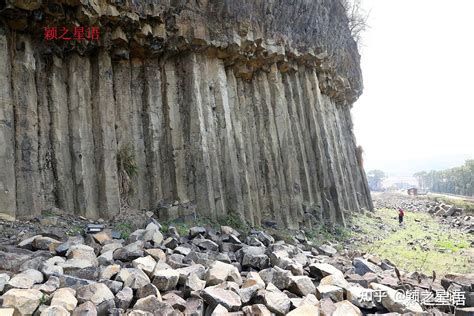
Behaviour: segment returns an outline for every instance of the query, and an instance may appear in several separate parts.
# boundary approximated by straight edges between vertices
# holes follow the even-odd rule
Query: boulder
[[[139,310],[133,310],[128,313],[128,316],[153,316],[154,314],[150,312]]]
[[[93,248],[89,246],[81,244],[77,245],[72,245],[68,250],[66,254],[67,258],[70,259],[75,259],[79,261],[83,261],[88,262],[91,264],[88,266],[98,266],[98,261]]]
[[[225,281],[231,281],[235,282],[240,285],[242,284],[242,279],[238,270],[235,266],[218,261],[215,261],[210,267],[206,275],[206,279],[207,285],[215,285],[221,283]]]
[[[80,303],[87,302],[85,301],[90,301],[97,306],[106,301],[110,300],[114,300],[114,296],[110,289],[106,285],[102,283],[96,283],[84,286],[77,289],[77,298]]]
[[[149,256],[137,258],[132,263],[133,267],[141,270],[147,274],[150,277],[153,273],[154,269],[156,265],[156,262],[150,254]]]
[[[100,278],[103,279],[111,279],[119,273],[121,269],[120,265],[116,264],[112,264],[114,265],[109,265],[105,267],[102,267],[100,273]]]
[[[61,306],[57,306],[53,305],[44,309],[41,313],[40,316],[69,316],[70,314],[65,308]]]
[[[287,316],[308,316],[319,315],[319,309],[317,306],[308,304],[303,304],[298,307],[287,314]]]
[[[174,311],[173,307],[169,304],[160,300],[156,297],[151,295],[144,298],[138,299],[134,306],[134,310],[140,310],[146,312],[152,313],[154,315],[158,316],[162,316],[171,315]]]
[[[152,237],[151,239],[155,245],[160,245],[163,241],[164,238],[162,234],[159,230],[155,230],[152,235]]]
[[[107,242],[112,240],[112,234],[111,230],[107,230],[109,229],[105,230],[104,230],[93,235],[92,235],[96,242],[100,244],[100,245],[104,245]]]
[[[160,261],[166,261],[166,255],[163,250],[155,248],[151,248],[153,249],[146,249],[145,251],[148,255],[152,256],[156,261],[162,260]]]
[[[290,278],[290,282],[288,288],[291,292],[300,296],[305,296],[309,294],[313,294],[316,292],[316,288],[312,281],[309,277],[305,276],[291,276]]]
[[[5,251],[0,251],[0,270],[4,270],[17,271],[18,267],[32,256],[32,252],[27,250],[23,250],[19,248],[14,248],[12,249],[8,249]]]
[[[206,285],[206,281],[202,280],[195,274],[191,274],[187,279],[185,283],[185,290],[189,292],[195,291],[199,291],[204,289]]]
[[[35,288],[47,294],[51,294],[56,291],[59,287],[60,286],[60,282],[59,277],[55,276],[50,276],[47,282],[43,283],[45,284],[37,285],[33,286],[33,288]]]
[[[173,237],[169,237],[163,241],[163,246],[170,249],[174,249],[179,245],[179,241],[175,238]]]
[[[269,263],[269,259],[267,255],[263,253],[266,250],[262,247],[245,247],[240,250],[243,253],[241,261],[242,267],[247,268],[253,268],[259,270],[267,268]]]
[[[374,291],[371,289],[369,289],[354,285],[347,288],[346,291],[347,296],[347,300],[353,304],[361,308],[368,309],[370,309],[376,307],[376,305],[374,301]]]
[[[98,261],[101,266],[109,265],[113,264],[114,260],[114,251],[111,250],[103,253],[98,257],[97,258]]]
[[[218,251],[219,249],[219,248],[218,244],[217,244],[211,240],[203,238],[194,238],[192,242],[201,249],[211,251]]]
[[[41,272],[47,277],[54,275],[62,275],[64,272],[63,267],[57,265],[53,265],[45,263],[41,266]]]
[[[273,284],[269,284],[265,292],[264,297],[264,301],[266,306],[270,311],[275,313],[278,315],[286,315],[290,309],[291,305],[290,299],[287,295],[276,288]]]
[[[165,269],[161,270],[155,270],[153,273],[153,281],[152,283],[161,291],[169,291],[173,289],[177,286],[180,274],[178,271],[171,269]]]
[[[384,307],[390,312],[405,313],[414,313],[423,312],[422,308],[417,302],[412,300],[408,298],[402,293],[398,291],[383,285],[375,283],[372,283],[368,286],[372,289],[376,291],[380,291],[382,293],[381,302]]]
[[[85,285],[91,284],[95,283],[90,280],[87,280],[75,277],[68,275],[62,275],[58,277],[60,282],[60,287],[69,287],[78,290],[76,289]]]
[[[8,274],[4,273],[0,273],[0,294],[2,293],[5,287],[8,283],[10,279],[10,276]]]
[[[362,316],[362,313],[358,307],[354,305],[350,302],[346,300],[343,301],[335,303],[335,305],[336,309],[332,315],[333,316]]]
[[[43,274],[40,272],[36,270],[32,269],[28,269],[16,275],[12,278],[9,280],[8,285],[14,288],[27,289],[28,289],[32,288],[34,284],[42,283],[43,281]]]
[[[204,236],[206,233],[206,229],[203,227],[197,226],[193,226],[195,227],[190,228],[189,233],[189,237],[192,238],[196,237],[196,236],[200,235]]]
[[[328,245],[323,245],[319,247],[318,248],[319,253],[328,256],[333,256],[337,254],[337,250],[333,247]]]
[[[246,304],[250,302],[258,291],[265,288],[265,284],[258,283],[254,278],[254,280],[250,279],[247,279],[239,290],[237,291],[240,297],[243,304]]]
[[[134,268],[122,268],[116,277],[116,281],[124,282],[123,283],[124,287],[129,287],[133,289],[137,289],[142,287],[150,283],[150,279],[149,278],[142,270]]]
[[[331,299],[332,298],[322,298],[319,305],[320,307],[320,315],[323,316],[330,316],[335,312],[336,308],[335,304],[334,303]]]
[[[289,253],[285,250],[278,250],[270,253],[269,256],[270,262],[272,267],[278,267],[283,269],[287,269],[290,265],[294,264],[294,261],[290,258]]]
[[[198,297],[191,297],[186,300],[186,305],[185,309],[183,313],[186,315],[204,315],[204,303],[202,299]]]
[[[378,273],[382,273],[383,271],[380,267],[372,263],[365,259],[361,258],[355,258],[353,261],[353,265],[355,269],[355,273],[360,275],[362,276],[369,272],[377,274]]]
[[[76,308],[78,301],[75,296],[77,292],[73,289],[69,288],[59,288],[54,294],[51,301],[51,306],[60,306],[64,308],[69,312],[72,312]]]
[[[143,256],[144,252],[143,250],[145,242],[141,240],[138,240],[134,242],[129,244],[124,247],[116,249],[113,253],[113,258],[116,260],[127,261],[131,261],[135,259]]]
[[[138,289],[137,288],[136,297],[139,298],[139,299],[142,298],[152,295],[158,298],[159,301],[162,301],[161,295],[160,291],[156,288],[156,286],[151,283],[149,283],[142,287]]]
[[[188,248],[190,247],[179,246],[174,249],[173,253],[177,254],[181,254],[181,255],[185,256],[189,255],[192,250],[192,249]]]
[[[32,246],[34,249],[45,250],[50,250],[50,248],[52,245],[56,245],[57,246],[61,244],[61,242],[55,239],[49,237],[39,236],[32,241]]]
[[[278,289],[283,290],[288,288],[291,282],[291,279],[292,275],[290,271],[282,269],[278,267],[274,267],[273,273],[271,277],[271,281],[270,282],[278,288]]]
[[[331,298],[333,301],[338,302],[343,300],[343,296],[344,292],[342,288],[336,286],[330,285],[321,285],[316,288],[317,292],[317,296],[320,300],[324,298]]]
[[[341,288],[346,289],[349,287],[349,284],[342,275],[338,274],[333,274],[335,275],[330,275],[325,277],[321,279],[319,285],[330,285],[337,286]]]
[[[272,313],[271,313],[265,305],[261,304],[253,304],[255,305],[244,306],[242,309],[243,312],[245,316],[255,316],[253,315],[260,316],[271,316]]]
[[[11,307],[16,309],[20,314],[25,315],[29,315],[33,314],[40,304],[43,299],[44,295],[39,290],[33,289],[11,289],[3,295],[3,307]]]
[[[229,311],[238,311],[242,305],[240,297],[232,291],[228,290],[218,287],[208,287],[201,292],[201,297],[211,306],[216,306],[220,304],[225,307]]]
[[[101,249],[100,253],[103,254],[110,251],[115,251],[115,250],[123,247],[122,243],[115,241],[114,242],[104,245]]]
[[[97,311],[96,307],[92,302],[88,301],[80,305],[73,311],[72,316],[97,316]]]
[[[261,242],[266,246],[268,247],[269,246],[275,242],[274,238],[270,235],[262,231],[259,231],[257,235],[257,239]]]
[[[309,265],[310,272],[310,276],[315,278],[319,280],[329,275],[338,274],[342,276],[343,276],[343,274],[340,270],[329,264],[325,263],[316,263]]]
[[[179,272],[179,279],[178,283],[182,285],[186,283],[187,279],[192,275],[194,275],[198,278],[201,279],[205,279],[206,275],[206,270],[204,266],[200,264],[193,264],[193,265],[186,267],[177,269],[175,270]]]
[[[115,299],[115,303],[116,307],[121,308],[125,310],[129,307],[133,299],[133,290],[129,287],[125,287],[116,294]]]
[[[221,316],[228,315],[229,313],[227,309],[223,306],[219,304],[220,305],[215,306],[211,314],[211,316]]]
[[[184,311],[186,307],[186,302],[183,298],[176,294],[171,292],[168,293],[162,296],[162,300],[167,303],[171,305],[174,309],[176,309],[180,311]]]

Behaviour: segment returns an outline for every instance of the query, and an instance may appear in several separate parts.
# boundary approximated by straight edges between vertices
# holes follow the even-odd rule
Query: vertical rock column
[[[56,196],[59,208],[72,213],[75,209],[75,191],[70,143],[69,120],[68,98],[67,85],[67,64],[61,59],[54,56],[50,72],[49,81],[49,104],[51,119],[51,138],[53,153],[52,159],[54,167],[54,174],[56,181]]]
[[[283,82],[285,90],[285,95],[287,99],[287,104],[292,133],[294,137],[294,141],[295,151],[299,167],[299,173],[301,189],[302,199],[311,206],[321,203],[319,193],[318,195],[313,187],[314,185],[314,180],[317,176],[316,173],[310,175],[310,168],[308,162],[307,149],[305,145],[304,133],[300,124],[299,113],[298,115],[297,105],[299,102],[299,98],[298,91],[295,91],[289,74],[283,74]]]
[[[12,220],[16,215],[16,190],[15,167],[15,142],[14,135],[15,131],[14,124],[14,115],[11,85],[11,70],[9,48],[6,32],[3,28],[0,28],[0,61],[0,218],[5,217]]]
[[[215,117],[216,105],[213,95],[213,82],[208,75],[209,69],[209,58],[201,55],[197,55],[197,73],[192,76],[199,80],[199,90],[202,101],[202,112],[204,124],[204,128],[206,132],[204,136],[206,139],[210,163],[209,164],[210,169],[209,174],[211,178],[212,189],[215,208],[210,210],[211,216],[214,218],[219,215],[224,214],[227,206],[225,196],[223,180],[221,177],[221,168],[220,159],[218,137],[216,128],[217,122]]]
[[[214,98],[216,106],[216,111],[218,123],[217,132],[220,146],[222,169],[221,167],[227,201],[227,211],[233,211],[244,219],[241,179],[240,179],[236,148],[234,136],[234,129],[231,117],[226,73],[222,60],[216,59],[211,60],[211,68],[210,78],[215,79],[214,90]]]
[[[288,220],[287,227],[291,229],[300,229],[299,223],[303,220],[303,210],[302,206],[303,202],[302,191],[302,187],[299,174],[299,160],[293,158],[296,151],[295,140],[292,130],[289,114],[289,106],[288,106],[281,74],[276,64],[273,64],[270,72],[268,78],[270,85],[272,100],[273,113],[279,146],[279,155],[281,158],[283,177],[283,185],[288,196],[288,209],[286,213],[288,214]]]
[[[330,130],[327,126],[330,123],[325,114],[325,102],[326,96],[322,96],[319,87],[319,83],[315,70],[308,70],[306,73],[310,82],[311,88],[315,103],[314,102],[316,121],[316,126],[318,130],[318,140],[320,143],[320,147],[323,151],[321,157],[323,158],[324,164],[323,168],[329,170],[328,175],[329,181],[326,186],[327,196],[333,206],[333,212],[335,216],[335,222],[333,219],[333,223],[337,223],[345,225],[343,202],[343,188],[338,179],[337,162],[335,150],[331,139]]]
[[[214,190],[209,149],[208,146],[208,133],[206,129],[203,106],[209,105],[204,103],[200,84],[201,74],[198,62],[198,58],[195,54],[191,54],[185,58],[183,66],[186,74],[184,78],[184,88],[187,92],[184,100],[188,107],[187,113],[189,121],[188,137],[190,162],[188,166],[188,180],[192,187],[192,196],[199,208],[202,216],[216,218],[215,210],[216,206],[214,198]]]
[[[227,69],[226,73],[228,89],[228,95],[230,111],[234,134],[234,140],[236,148],[239,173],[243,204],[243,215],[246,220],[254,226],[255,221],[254,214],[254,209],[258,207],[254,205],[255,197],[251,188],[252,167],[247,164],[247,153],[245,149],[245,142],[249,140],[246,125],[246,117],[245,112],[242,113],[241,108],[245,106],[245,101],[242,97],[243,91],[239,89],[236,78],[232,69]]]
[[[247,176],[247,180],[246,184],[251,205],[249,210],[245,210],[247,219],[255,225],[261,224],[261,211],[262,207],[260,199],[262,195],[260,187],[260,183],[257,179],[259,173],[256,164],[255,158],[258,154],[258,149],[255,145],[256,141],[256,134],[253,110],[251,102],[251,95],[248,94],[249,90],[246,87],[246,83],[241,78],[237,78],[237,90],[239,109],[239,113],[241,121],[241,127],[242,133],[241,138],[243,154],[245,159],[245,168]]]
[[[100,51],[93,65],[92,106],[95,158],[97,174],[98,190],[98,198],[99,216],[103,218],[111,218],[120,211],[120,201],[118,185],[117,168],[117,145],[115,131],[115,108],[113,90],[113,75],[111,62],[109,54],[104,51]]]
[[[351,163],[349,157],[348,146],[345,140],[345,133],[347,128],[345,124],[345,121],[341,120],[341,112],[344,105],[335,105],[334,114],[335,123],[336,122],[339,148],[339,152],[342,158],[343,169],[344,175],[344,179],[347,187],[347,191],[348,195],[350,208],[348,209],[352,212],[356,212],[360,210],[360,206],[357,199],[356,189],[355,186],[354,171],[351,167]]]
[[[268,109],[264,97],[261,93],[262,89],[261,86],[265,80],[264,76],[260,76],[252,80],[251,85],[250,95],[252,95],[251,105],[253,109],[253,115],[255,119],[255,148],[259,154],[256,160],[260,181],[262,185],[261,194],[263,206],[261,210],[263,219],[276,219],[282,227],[286,223],[282,213],[281,195],[277,175],[276,165],[275,165],[270,131]]]
[[[150,207],[154,208],[163,197],[162,182],[163,179],[162,172],[163,167],[161,158],[162,154],[160,147],[160,142],[164,139],[163,106],[163,102],[161,86],[161,68],[157,59],[151,59],[145,63],[144,72],[145,83],[144,92],[143,114],[144,137],[148,170],[149,195],[150,199]]]
[[[131,102],[129,106],[131,107],[133,121],[131,121],[131,128],[133,132],[133,138],[135,153],[135,158],[137,165],[137,185],[134,189],[137,200],[136,207],[140,209],[148,209],[150,206],[149,187],[146,162],[145,142],[144,137],[143,114],[143,101],[144,79],[144,74],[143,61],[134,58],[131,62],[131,80],[130,84],[131,88]]]
[[[311,80],[311,71],[306,70],[304,67],[299,67],[298,72],[299,80],[296,81],[296,88],[301,90],[301,113],[302,124],[307,135],[307,145],[308,151],[311,151],[311,158],[307,160],[312,166],[317,176],[317,182],[319,186],[319,191],[321,195],[321,206],[323,219],[329,222],[336,223],[336,207],[331,194],[331,189],[332,185],[331,178],[331,170],[327,159],[326,150],[324,146],[324,141],[320,124],[320,120],[316,112],[317,102],[317,95]]]
[[[17,216],[22,217],[28,217],[38,215],[41,211],[40,177],[38,159],[38,120],[37,97],[35,79],[35,71],[36,67],[31,40],[28,36],[22,35],[18,35],[14,44],[14,52],[12,70],[12,75],[13,97],[15,114],[16,166],[16,182]]]
[[[69,107],[70,139],[73,165],[76,203],[75,203],[78,213],[89,218],[99,218],[97,177],[95,163],[94,143],[93,132],[90,83],[91,77],[91,66],[88,58],[73,54],[69,61],[68,99]]]
[[[51,125],[52,125],[49,107],[48,84],[48,78],[50,75],[50,57],[42,58],[40,54],[36,54],[36,81],[38,105],[38,159],[40,178],[40,189],[42,209],[51,209],[56,206],[55,185],[53,170],[53,150],[51,140]]]
[[[182,201],[188,200],[187,190],[186,167],[183,129],[182,120],[182,108],[184,105],[182,101],[182,95],[183,91],[180,91],[181,83],[177,71],[176,60],[172,59],[166,61],[164,67],[164,71],[166,83],[166,87],[165,110],[168,114],[166,127],[169,131],[168,139],[169,143],[170,156],[174,172],[168,180],[171,182],[173,195],[175,199]]]

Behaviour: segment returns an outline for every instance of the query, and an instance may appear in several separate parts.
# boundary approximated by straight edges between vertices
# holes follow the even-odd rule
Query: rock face
[[[195,204],[198,214],[212,218],[233,212],[255,225],[269,218],[286,227],[295,228],[321,219],[344,224],[344,212],[373,209],[352,130],[350,107],[362,91],[358,52],[347,25],[347,18],[339,1],[318,0],[314,1],[298,0],[290,5],[282,1],[263,2],[254,0],[181,2],[157,1],[121,1],[116,6],[102,1],[62,1],[52,5],[39,1],[9,1],[0,14],[0,55],[2,62],[0,66],[0,211],[8,218],[34,216],[42,210],[55,207],[91,218],[110,218],[119,212],[121,199],[137,209],[164,210],[162,216],[179,216],[193,209],[175,206],[164,207],[167,202],[178,201]],[[100,40],[46,40],[44,26],[57,26],[59,32],[75,23],[86,28],[97,26],[100,32]],[[124,156],[134,157],[136,176],[129,175],[134,195],[123,189]]]

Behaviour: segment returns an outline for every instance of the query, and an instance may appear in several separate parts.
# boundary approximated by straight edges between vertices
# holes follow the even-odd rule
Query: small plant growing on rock
[[[222,216],[217,218],[217,221],[220,225],[233,227],[233,228],[243,232],[245,233],[249,231],[250,227],[249,226],[239,215],[234,212],[231,212],[224,216]]]
[[[132,232],[132,225],[129,223],[120,223],[115,227],[117,231],[118,231],[121,233],[121,237],[124,239],[127,239],[130,235]]]

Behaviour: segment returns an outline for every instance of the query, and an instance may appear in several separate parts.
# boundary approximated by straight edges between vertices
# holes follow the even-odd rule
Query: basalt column
[[[37,216],[42,211],[56,208],[90,218],[112,218],[126,208],[141,212],[148,209],[159,215],[166,209],[168,219],[181,217],[180,205],[194,205],[197,216],[212,218],[235,216],[255,226],[271,220],[281,227],[299,229],[315,223],[344,224],[351,213],[373,209],[353,132],[350,109],[363,90],[357,46],[351,36],[344,7],[337,1],[315,1],[297,0],[293,3],[246,0],[238,2],[228,0],[190,2],[185,5],[160,1],[124,2],[119,5],[100,0],[91,6],[82,2],[55,1],[55,9],[38,1],[33,7],[22,1],[7,0],[5,9],[0,12],[0,215],[8,219]],[[72,30],[79,25],[99,28],[100,38],[46,39],[43,28],[55,26]]]

